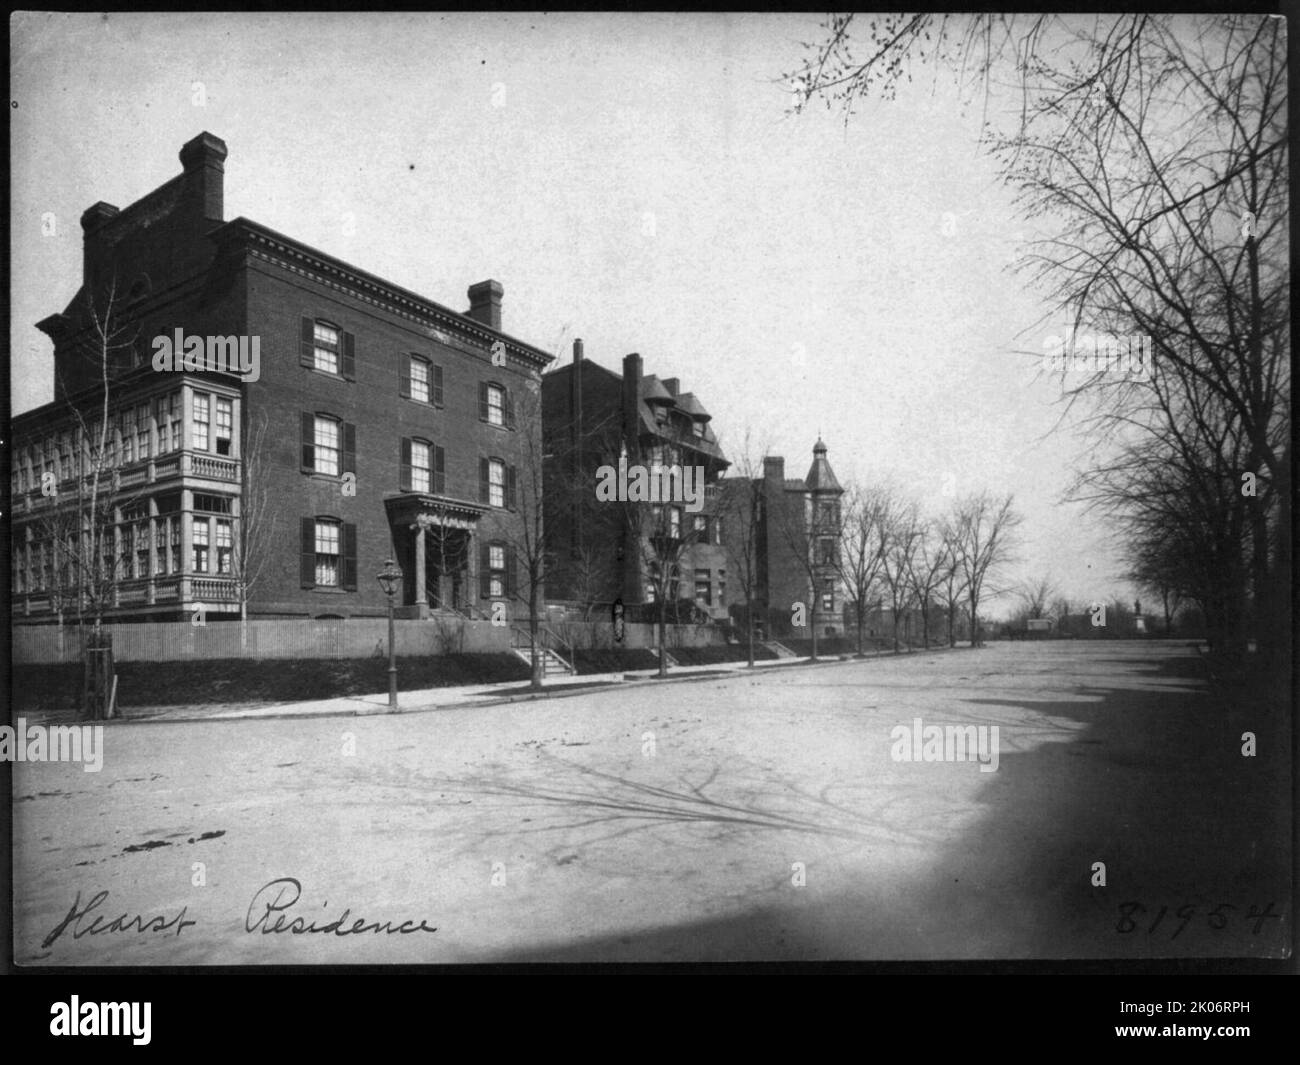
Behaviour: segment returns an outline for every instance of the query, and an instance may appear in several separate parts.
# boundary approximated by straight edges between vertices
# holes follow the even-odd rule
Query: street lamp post
[[[390,557],[385,563],[377,578],[387,598],[388,614],[388,637],[389,659],[388,671],[389,685],[389,711],[396,711],[398,706],[397,697],[397,675],[395,649],[395,628],[394,599],[398,583],[402,577],[402,571]]]

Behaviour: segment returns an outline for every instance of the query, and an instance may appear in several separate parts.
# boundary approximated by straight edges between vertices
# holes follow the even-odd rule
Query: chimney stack
[[[582,361],[584,354],[583,341],[579,338],[574,340],[573,345],[573,361],[576,363]]]
[[[470,305],[467,316],[496,331],[501,331],[501,304],[504,291],[503,287],[499,282],[490,279],[471,285],[468,290]]]
[[[765,480],[775,481],[782,485],[784,484],[784,458],[780,456],[769,456],[763,458],[763,470]]]
[[[85,211],[81,217],[81,224],[83,231],[83,280],[88,285],[94,285],[100,273],[100,262],[102,251],[102,243],[97,235],[98,231],[120,213],[119,208],[101,200]]]
[[[202,217],[217,222],[224,221],[224,162],[228,154],[226,143],[211,133],[204,131],[184,145],[178,154],[184,170],[186,195],[189,201],[197,206]]]

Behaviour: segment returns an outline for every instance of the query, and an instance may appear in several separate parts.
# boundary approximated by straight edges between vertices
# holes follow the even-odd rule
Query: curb
[[[815,663],[806,658],[757,667],[751,672],[746,665],[734,670],[720,670],[662,677],[625,674],[623,680],[587,686],[566,686],[554,689],[472,701],[402,706],[395,713],[386,706],[370,705],[361,708],[302,712],[272,713],[236,716],[219,713],[201,716],[177,716],[163,715],[137,718],[125,717],[89,723],[111,725],[156,725],[215,722],[245,722],[343,717],[380,717],[501,706],[524,702],[573,697],[626,688],[714,680],[757,675],[768,671],[862,663],[885,657],[904,657],[883,654],[858,659],[853,655],[819,658]],[[948,651],[948,647],[913,653],[924,654]]]

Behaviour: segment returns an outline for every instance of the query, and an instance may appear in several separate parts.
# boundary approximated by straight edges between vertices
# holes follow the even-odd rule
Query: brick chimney
[[[573,343],[573,364],[570,376],[569,409],[570,421],[570,443],[572,456],[574,483],[577,483],[582,471],[582,437],[583,433],[582,382],[583,341],[576,338]]]
[[[662,383],[664,387],[672,397],[677,397],[679,393],[679,378],[675,378],[664,379]]]
[[[763,471],[765,480],[774,481],[780,485],[784,485],[784,458],[780,456],[768,456],[763,458]]]
[[[622,397],[622,414],[623,436],[628,452],[628,460],[630,464],[640,461],[639,437],[640,433],[640,392],[643,373],[641,356],[637,353],[630,353],[623,358]]]
[[[185,182],[185,194],[188,201],[197,206],[202,217],[217,222],[224,221],[224,162],[228,154],[226,143],[211,133],[204,131],[184,145],[180,150],[179,157],[183,167]]]
[[[496,331],[501,331],[501,306],[504,289],[499,282],[489,279],[470,286],[468,290],[470,305],[467,316]]]
[[[88,284],[94,284],[99,275],[104,250],[102,241],[97,235],[99,230],[121,212],[119,208],[101,200],[85,211],[81,217],[81,224],[83,231],[83,280]]]

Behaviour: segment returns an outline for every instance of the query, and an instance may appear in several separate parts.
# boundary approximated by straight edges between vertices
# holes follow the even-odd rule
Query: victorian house
[[[581,339],[574,343],[572,361],[543,376],[542,392],[546,447],[544,490],[546,527],[553,554],[547,595],[587,611],[604,610],[619,598],[627,606],[655,603],[661,595],[675,605],[675,617],[726,619],[728,589],[719,510],[717,480],[728,467],[706,409],[698,396],[682,390],[679,379],[646,374],[640,354],[624,356],[621,375],[585,358]],[[602,472],[634,470],[640,466],[650,474],[667,470],[666,485],[681,470],[699,495],[689,502],[678,491],[666,491],[658,498],[609,501],[597,492]]]

